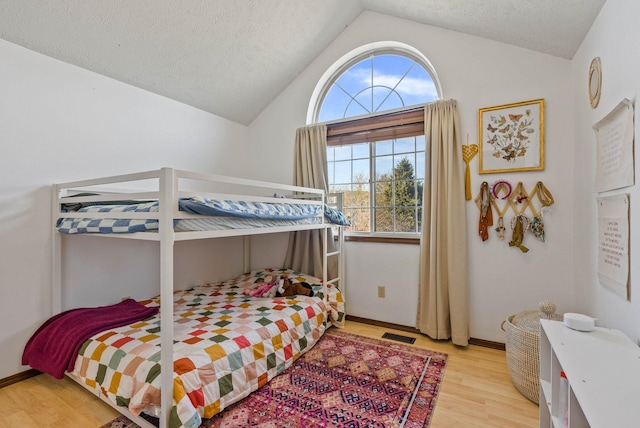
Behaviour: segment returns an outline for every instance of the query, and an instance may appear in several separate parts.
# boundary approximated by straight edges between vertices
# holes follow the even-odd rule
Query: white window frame
[[[408,57],[423,67],[431,76],[438,95],[438,99],[442,99],[442,89],[436,71],[426,57],[414,48],[408,45],[396,42],[379,42],[360,47],[345,55],[329,67],[317,84],[312,96],[307,115],[307,123],[316,123],[325,97],[335,81],[346,71],[363,60],[375,55],[392,54]],[[369,182],[370,202],[369,207],[370,213],[369,232],[348,231],[347,235],[358,235],[395,238],[418,237],[420,231],[414,232],[374,232],[375,210],[375,186],[374,179],[375,169],[373,151],[373,143],[369,143],[369,153],[370,173]],[[350,117],[329,122],[327,124],[351,121],[376,115],[381,113],[377,112],[372,114],[355,117]],[[406,106],[395,110],[388,110],[383,113],[408,110],[416,106]],[[424,190],[424,177],[417,177],[417,165],[414,165],[414,178],[422,181]],[[416,222],[421,221],[417,217]]]

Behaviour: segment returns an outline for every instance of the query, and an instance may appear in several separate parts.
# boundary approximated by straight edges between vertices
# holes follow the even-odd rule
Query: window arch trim
[[[409,45],[400,42],[390,41],[383,41],[368,44],[352,50],[333,63],[325,72],[319,80],[312,94],[307,114],[307,124],[317,123],[317,118],[323,101],[328,91],[335,82],[343,73],[356,64],[365,59],[376,55],[391,54],[399,54],[418,62],[431,76],[438,95],[438,99],[443,99],[443,92],[439,79],[435,70],[427,58],[421,52]],[[353,118],[345,118],[345,120],[350,120]]]

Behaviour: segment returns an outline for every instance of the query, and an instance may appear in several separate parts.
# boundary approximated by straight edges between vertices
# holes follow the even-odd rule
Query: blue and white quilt
[[[303,219],[317,216],[321,213],[322,205],[297,204],[269,203],[224,200],[216,200],[200,197],[187,198],[180,199],[179,204],[181,210],[192,213],[209,216],[227,216],[247,218],[280,219]]]
[[[348,221],[342,213],[327,205],[319,205],[253,202],[224,200],[215,200],[199,197],[179,199],[179,210],[211,218],[211,229],[219,229],[240,228],[239,219],[252,219],[250,227],[256,227],[256,221],[263,222],[264,227],[302,223],[319,222],[319,217],[323,212],[327,222],[338,225],[349,225]],[[60,218],[57,223],[57,231],[67,234],[98,233],[104,234],[158,231],[158,219],[118,219]],[[137,204],[115,205],[93,205],[80,208],[77,212],[95,213],[114,212],[158,212],[158,201]],[[174,220],[174,228],[180,222],[190,220]],[[214,224],[215,219],[221,219],[219,227]]]

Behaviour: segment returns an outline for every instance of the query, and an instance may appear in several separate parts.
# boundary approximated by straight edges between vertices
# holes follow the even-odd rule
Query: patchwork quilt
[[[343,326],[344,320],[344,303],[341,292],[335,287],[323,287],[319,279],[290,270],[266,269],[249,273],[228,281],[197,286],[174,294],[174,406],[171,411],[170,427],[198,428],[204,418],[209,418],[253,392],[290,366],[294,361],[315,344],[329,325]],[[136,415],[143,411],[158,416],[160,400],[160,315],[146,320],[97,334],[83,344],[76,361],[73,374],[104,397],[119,406],[125,406]],[[251,291],[263,286],[273,275],[284,276],[309,283],[314,291],[313,297],[301,296],[262,298],[250,297]],[[150,307],[159,306],[157,298],[142,303]]]
[[[244,201],[214,200],[195,196],[190,198],[182,198],[178,201],[180,210],[212,219],[232,219],[227,223],[235,226],[223,228],[242,228],[242,224],[237,221],[243,219],[252,220],[249,227],[266,227],[278,225],[294,225],[296,221],[306,223],[313,219],[318,220],[323,212],[327,222],[338,225],[349,225],[348,220],[341,212],[327,205],[318,205],[250,202]],[[128,233],[154,231],[158,231],[158,219],[121,219],[59,218],[56,226],[59,232],[67,234],[90,233]],[[91,213],[120,212],[158,212],[159,205],[157,201],[152,202],[121,204],[108,204],[98,205],[90,202],[86,207],[75,203],[73,211]],[[188,220],[175,220],[174,227],[180,222],[188,222]],[[212,229],[216,229],[215,222],[210,224]],[[255,221],[262,221],[262,225]]]

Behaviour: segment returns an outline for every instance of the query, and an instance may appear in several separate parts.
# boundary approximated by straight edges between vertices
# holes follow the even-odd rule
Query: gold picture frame
[[[479,109],[478,126],[479,160],[479,174],[544,170],[544,98],[527,101]]]

